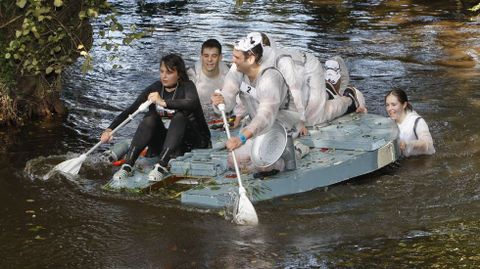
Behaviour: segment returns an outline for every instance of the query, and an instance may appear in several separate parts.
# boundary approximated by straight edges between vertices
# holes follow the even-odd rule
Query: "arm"
[[[236,97],[238,94],[242,80],[243,74],[237,71],[236,66],[234,63],[225,77],[224,83],[221,92],[221,94],[216,93],[212,94],[212,100],[213,106],[215,113],[220,114],[220,112],[217,107],[218,103],[225,103],[225,111],[232,111],[236,103]],[[219,98],[220,94],[222,98]]]
[[[113,129],[126,119],[127,119],[128,115],[129,115],[136,111],[141,104],[147,100],[147,97],[149,93],[161,87],[161,85],[159,82],[155,82],[142,91],[142,92],[131,105],[115,118],[112,122],[108,128]]]
[[[300,115],[300,119],[303,123],[306,120],[305,115],[305,107],[303,102],[304,98],[304,94],[302,90],[302,84],[301,76],[305,74],[299,74],[295,67],[292,57],[282,57],[278,62],[278,68],[284,77],[286,82],[293,97],[295,106]]]
[[[104,143],[109,141],[113,138],[111,134],[112,130],[114,129],[124,121],[126,120],[128,116],[136,111],[141,104],[147,100],[147,97],[150,92],[155,90],[162,86],[161,85],[158,81],[152,84],[145,89],[143,91],[137,98],[130,106],[119,114],[112,122],[109,126],[102,134],[100,140]]]
[[[400,141],[403,142],[405,146],[404,145],[403,153],[405,156],[420,155],[431,155],[435,153],[435,149],[433,145],[433,140],[430,133],[428,126],[423,118],[419,120],[416,130],[418,136],[418,140],[404,141]]]
[[[246,113],[246,110],[242,102],[239,97],[238,95],[236,98],[236,105],[233,111],[233,113],[236,117],[235,116],[235,121],[233,127],[234,128],[236,128],[240,126],[240,123]]]
[[[252,138],[266,130],[272,126],[275,120],[283,100],[286,94],[286,86],[283,78],[277,70],[268,70],[262,76],[256,88],[257,90],[257,100],[259,104],[255,115],[249,124],[245,128],[240,131],[239,136],[232,137],[226,142],[226,146],[229,150],[233,150],[243,145],[248,139]]]

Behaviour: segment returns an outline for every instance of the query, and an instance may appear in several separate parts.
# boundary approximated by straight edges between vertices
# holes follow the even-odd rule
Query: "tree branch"
[[[20,15],[16,17],[6,23],[2,25],[0,25],[0,29],[4,28],[15,21],[23,17],[23,15]]]

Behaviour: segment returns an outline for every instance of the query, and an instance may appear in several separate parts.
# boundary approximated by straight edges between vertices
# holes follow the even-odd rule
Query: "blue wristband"
[[[245,135],[241,134],[239,137],[239,138],[243,145],[244,144],[245,144],[247,140],[247,137]]]

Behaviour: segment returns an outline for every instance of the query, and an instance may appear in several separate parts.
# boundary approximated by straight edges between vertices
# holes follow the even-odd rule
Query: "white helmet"
[[[326,70],[325,75],[325,79],[330,82],[330,83],[335,84],[338,82],[341,77],[340,68],[340,66],[338,62],[334,60],[327,60],[325,63],[325,68]]]
[[[234,49],[242,51],[247,52],[254,48],[255,47],[260,44],[261,46],[262,42],[262,37],[260,33],[258,32],[251,32],[253,33],[249,33],[246,37],[239,40],[235,42]]]

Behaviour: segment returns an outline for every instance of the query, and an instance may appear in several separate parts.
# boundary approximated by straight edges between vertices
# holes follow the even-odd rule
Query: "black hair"
[[[392,89],[386,94],[385,98],[385,102],[386,102],[386,98],[391,95],[395,96],[401,104],[407,103],[406,109],[411,111],[414,109],[408,100],[408,97],[405,91],[404,91],[400,89]]]
[[[271,44],[270,41],[268,37],[265,33],[261,32],[263,33],[260,33],[262,38],[262,44],[265,46],[269,46],[270,48]]]
[[[166,55],[161,58],[160,64],[160,66],[163,62],[169,71],[173,71],[174,70],[178,72],[180,82],[181,81],[188,81],[189,79],[186,70],[185,64],[183,59],[179,55],[175,54],[169,54],[167,55]]]
[[[202,51],[206,48],[217,48],[220,55],[222,52],[222,47],[219,41],[215,39],[209,39],[204,42],[203,43],[201,49],[202,54],[204,52]]]

